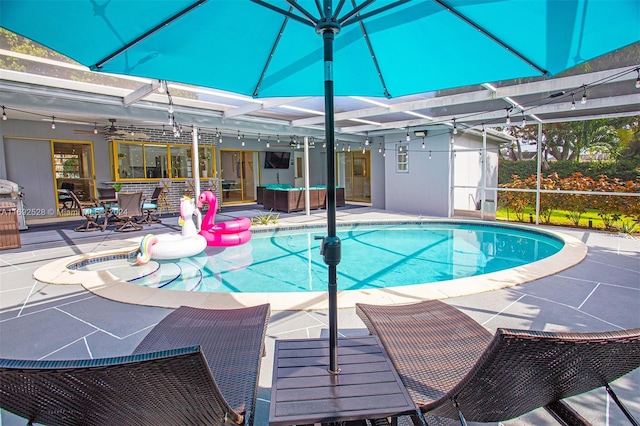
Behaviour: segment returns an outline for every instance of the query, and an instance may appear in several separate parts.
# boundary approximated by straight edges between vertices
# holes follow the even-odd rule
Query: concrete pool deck
[[[106,357],[129,354],[153,326],[170,312],[170,308],[143,306],[113,301],[97,296],[78,285],[51,285],[32,279],[33,273],[42,266],[67,257],[131,246],[142,235],[107,232],[75,233],[72,225],[58,222],[54,225],[39,225],[21,233],[23,248],[0,251],[0,357],[26,359],[74,359]],[[511,287],[481,293],[451,297],[443,300],[468,314],[492,332],[499,327],[562,331],[603,331],[640,327],[640,240],[629,236],[569,228],[539,227],[560,232],[584,243],[589,250],[582,262],[549,276]],[[272,309],[267,336],[267,355],[262,362],[255,425],[267,425],[268,418],[273,348],[276,339],[327,336],[327,311],[321,308],[302,311]],[[627,424],[619,410],[609,399],[605,390],[601,389],[570,399],[569,403],[594,424]],[[636,418],[640,417],[640,371],[636,370],[611,385]],[[339,208],[338,221],[368,221],[385,219],[415,220],[416,216],[391,213],[370,208]],[[342,335],[362,335],[368,332],[351,307],[339,311],[339,330]],[[509,425],[545,425],[556,424],[543,409],[502,424]],[[325,212],[315,212],[310,216],[299,214],[281,215],[280,222],[300,224],[325,219]],[[177,218],[170,217],[144,231],[158,233],[178,230]],[[255,207],[249,206],[245,211],[221,212],[217,220],[257,214]],[[1,425],[25,424],[24,420],[4,411],[0,415]]]

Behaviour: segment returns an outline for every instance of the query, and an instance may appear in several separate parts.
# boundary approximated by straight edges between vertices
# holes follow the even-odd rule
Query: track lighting
[[[406,140],[408,143],[411,139],[409,132],[409,127],[407,126]]]
[[[380,143],[378,151],[380,154],[382,151],[382,144]]]
[[[166,136],[166,131],[164,123],[162,126],[162,132],[163,136]]]
[[[238,131],[237,140],[240,140],[241,138],[239,129]]]
[[[587,103],[587,98],[586,89],[585,87],[581,100],[581,104],[583,104],[583,105]]]
[[[571,106],[571,110],[575,110],[576,106],[575,99],[574,100],[574,95],[572,92],[571,96],[572,98]]]
[[[278,133],[277,138],[277,142],[279,145],[280,141],[280,137]]]
[[[7,114],[6,116],[5,106],[2,106],[2,120],[5,121],[8,119]]]
[[[51,129],[55,129],[56,127],[55,122],[55,118],[56,117],[52,116]]]
[[[269,143],[270,137],[269,135],[266,143],[266,148],[269,148],[270,146],[270,141]]]
[[[97,122],[94,122],[94,127],[93,132],[94,134],[98,134],[97,126]]]
[[[351,148],[349,143],[347,147],[347,152],[351,152]]]
[[[369,139],[369,133],[367,130],[365,142],[365,146],[368,146],[370,142]]]
[[[245,141],[244,134],[242,135],[241,146],[244,147],[245,145]]]

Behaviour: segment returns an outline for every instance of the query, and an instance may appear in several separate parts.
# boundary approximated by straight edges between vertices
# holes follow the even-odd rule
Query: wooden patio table
[[[393,417],[400,415],[417,413],[416,406],[412,401],[379,340],[376,336],[364,336],[338,339],[338,362],[340,370],[339,374],[328,373],[329,357],[329,339],[309,339],[277,340],[275,344],[274,362],[269,419],[269,426],[300,425],[318,423],[327,423]]]

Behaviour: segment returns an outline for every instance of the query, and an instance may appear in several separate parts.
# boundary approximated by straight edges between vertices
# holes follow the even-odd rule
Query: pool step
[[[128,281],[139,285],[150,287],[187,291],[197,291],[202,283],[203,279],[203,275],[198,265],[184,259],[167,261],[160,261],[153,265],[149,264],[137,269],[138,273],[136,277],[128,279]]]

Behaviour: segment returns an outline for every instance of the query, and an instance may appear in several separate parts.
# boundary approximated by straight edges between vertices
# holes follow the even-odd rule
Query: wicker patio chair
[[[184,307],[178,308],[155,326],[139,345],[132,355],[112,358],[66,361],[33,361],[0,359],[0,407],[18,415],[33,423],[52,425],[121,425],[136,424],[145,425],[228,424],[251,425],[253,421],[259,371],[269,313],[269,304],[252,307],[227,310],[213,310]]]
[[[94,231],[99,230],[104,231],[106,227],[106,217],[102,225],[98,224],[100,215],[105,214],[105,209],[93,201],[90,202],[80,201],[76,194],[70,190],[64,190],[62,189],[57,191],[64,193],[73,200],[74,207],[78,209],[80,215],[84,216],[87,221],[73,230],[80,232]]]
[[[143,213],[141,208],[142,196],[142,192],[137,192],[127,193],[119,192],[118,197],[117,209],[112,210],[117,213],[117,219],[123,223],[115,229],[118,232],[126,232],[137,231],[143,229],[142,225],[136,224],[136,218],[142,216]]]
[[[371,333],[379,337],[413,400],[425,415],[448,419],[455,419],[479,422],[498,422],[514,418],[543,406],[558,422],[566,421],[570,424],[589,424],[562,400],[604,386],[631,422],[635,421],[610,388],[609,383],[640,367],[640,329],[595,333],[566,333],[505,329],[498,329],[494,336],[466,314],[451,306],[436,300],[407,305],[385,306],[357,304],[356,311]]]

